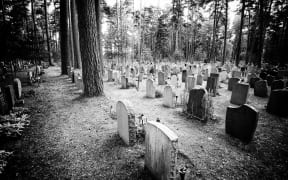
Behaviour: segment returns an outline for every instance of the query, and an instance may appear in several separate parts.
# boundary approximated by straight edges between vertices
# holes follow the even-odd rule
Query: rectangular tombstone
[[[108,82],[114,81],[113,80],[113,70],[109,69],[108,72]]]
[[[249,85],[246,83],[237,83],[233,88],[231,96],[231,98],[230,102],[233,104],[237,105],[241,105],[246,104],[248,96],[249,89]]]
[[[164,73],[162,72],[158,72],[158,85],[165,85],[165,80]]]
[[[205,69],[203,79],[205,81],[207,81],[209,76],[209,70],[207,69]]]
[[[254,86],[254,95],[260,97],[267,97],[268,95],[268,88],[267,81],[265,80],[260,80],[256,82]]]
[[[10,110],[4,94],[4,90],[2,91],[1,87],[0,90],[0,115],[4,115],[8,114]]]
[[[241,71],[232,71],[232,77],[235,78],[241,78]]]
[[[139,73],[138,77],[138,81],[141,82],[142,82],[144,73]]]
[[[185,83],[186,82],[187,74],[187,70],[183,70],[182,73],[182,83]]]
[[[15,91],[15,95],[17,99],[20,99],[22,96],[22,87],[20,79],[16,78],[15,78],[13,82],[14,89]]]
[[[208,77],[206,86],[206,90],[209,92],[213,93],[214,96],[216,96],[218,83],[218,78],[214,77]]]
[[[241,81],[240,80],[239,78],[230,78],[228,82],[228,91],[232,91],[234,86]]]
[[[253,139],[254,133],[257,127],[258,119],[258,111],[253,107],[246,104],[236,108],[232,107],[228,107],[227,109],[226,116],[225,127],[226,133],[231,135],[232,136],[237,138],[246,143],[248,143]]]
[[[116,105],[117,124],[117,130],[119,135],[125,143],[127,145],[134,145],[136,142],[136,134],[137,128],[135,122],[135,115],[133,111],[129,102],[127,101],[118,101]]]
[[[271,91],[267,106],[267,112],[273,114],[274,114],[281,117],[287,117],[288,115],[288,109],[287,111],[288,103],[288,89],[279,89]]]
[[[197,80],[196,84],[202,86],[203,82],[203,76],[200,74],[197,75]]]
[[[147,79],[146,84],[146,97],[151,98],[155,98],[156,89],[155,88],[153,84],[153,80],[149,79]]]
[[[207,108],[205,104],[207,99],[207,91],[203,88],[199,88],[201,89],[193,89],[189,91],[189,98],[187,106],[187,112],[195,117],[196,117],[201,120],[206,120],[207,114],[206,112]]]
[[[175,107],[175,95],[172,90],[171,86],[165,86],[163,95],[164,99],[164,101],[163,105],[170,108]]]
[[[283,89],[285,84],[283,80],[274,80],[271,85],[271,91],[278,89]]]
[[[196,81],[194,76],[188,76],[186,80],[185,87],[186,90],[188,90],[188,92],[194,88],[195,86],[195,81]]]
[[[176,179],[176,167],[177,163],[178,143],[178,136],[166,126],[160,123],[156,122],[148,121],[146,126],[145,145],[145,166],[151,173],[155,179],[164,180]]]
[[[170,83],[172,86],[177,87],[178,81],[178,80],[176,75],[172,75]]]
[[[8,105],[9,110],[10,110],[14,107],[15,103],[15,94],[14,90],[13,85],[9,85],[5,87],[4,90],[4,96]]]
[[[125,76],[121,76],[121,88],[123,89],[127,89],[128,87],[128,78]]]

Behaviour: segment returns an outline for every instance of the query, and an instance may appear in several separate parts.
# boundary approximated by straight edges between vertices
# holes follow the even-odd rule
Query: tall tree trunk
[[[35,50],[37,46],[36,43],[37,45],[37,41],[36,34],[37,36],[36,30],[37,30],[35,18],[34,5],[34,0],[31,0],[31,12],[32,20],[33,26],[32,24],[33,28],[33,41],[32,43],[34,52],[35,54]],[[35,58],[34,61],[36,64]]]
[[[48,53],[49,65],[52,66],[53,66],[52,53],[50,47],[50,43],[49,28],[48,23],[47,8],[47,0],[44,0],[44,7],[45,23],[46,37],[47,47]]]
[[[251,13],[249,8],[248,11],[248,30],[247,41],[246,50],[245,61],[247,65],[249,62],[249,53],[251,46],[250,48],[251,42]]]
[[[241,16],[239,31],[237,46],[236,51],[236,63],[237,67],[240,61],[241,48],[242,34],[242,30],[244,22],[244,18],[245,6],[245,0],[242,0]]]
[[[101,70],[102,70],[102,61],[99,50],[99,38],[97,30],[100,22],[97,22],[96,11],[95,9],[96,5],[95,3],[100,3],[99,0],[89,0],[81,1],[77,1],[78,16],[80,41],[81,56],[82,62],[82,70],[84,86],[84,95],[89,96],[98,96],[103,94],[103,82]]]
[[[69,64],[70,56],[69,47],[69,37],[68,18],[68,0],[61,0],[60,3],[60,36],[61,40],[60,44],[61,48],[61,71],[62,75],[68,74],[68,71],[67,67]]]
[[[101,12],[100,14],[101,10],[100,3],[101,2],[97,3],[98,0],[95,0],[95,4],[96,16],[96,21],[99,22],[97,28],[97,34],[99,42],[99,47],[98,45],[99,49],[100,57],[103,61],[102,43],[101,40]],[[101,63],[102,66],[101,69],[102,67],[101,71],[104,76],[104,70],[103,63]]]
[[[212,43],[212,44],[209,57],[209,61],[211,62],[211,60],[213,57],[215,61],[215,44],[216,38],[217,22],[217,12],[218,0],[215,0],[214,11],[214,15],[213,28]]]
[[[222,61],[222,65],[224,65],[226,58],[226,45],[227,37],[228,21],[228,7],[229,9],[228,4],[228,0],[226,0],[225,3],[225,20],[224,35],[224,41],[223,50]]]
[[[71,0],[71,23],[73,39],[74,59],[74,68],[81,68],[81,56],[79,40],[79,36],[78,21],[77,7],[76,6],[75,0]]]
[[[70,58],[70,67],[74,67],[74,44],[73,40],[72,27],[71,12],[71,0],[67,0],[68,2],[68,29],[69,43],[69,47],[68,45],[70,56],[69,56]]]

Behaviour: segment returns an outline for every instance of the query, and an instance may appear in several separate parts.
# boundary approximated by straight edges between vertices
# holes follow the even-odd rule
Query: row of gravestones
[[[148,121],[145,128],[145,166],[152,174],[156,179],[164,179],[162,180],[175,179],[176,177],[176,167],[177,163],[178,143],[178,136],[167,127],[161,123],[157,122]],[[135,115],[128,101],[118,101],[116,105],[117,123],[117,131],[119,135],[126,145],[133,146],[136,141],[136,137],[137,129],[135,119]]]
[[[22,97],[22,88],[21,81],[17,78],[15,78],[12,85],[8,85],[0,88],[0,114],[2,115],[9,114],[9,113],[13,108],[15,104],[16,100],[20,100]]]

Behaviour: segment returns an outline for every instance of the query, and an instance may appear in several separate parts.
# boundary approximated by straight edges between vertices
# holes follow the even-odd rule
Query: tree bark
[[[74,55],[74,68],[80,68],[81,70],[81,56],[79,40],[79,36],[78,21],[77,7],[76,6],[75,0],[71,0],[71,23],[73,39]]]
[[[222,65],[224,65],[226,58],[226,45],[227,37],[228,21],[228,7],[229,9],[228,4],[228,0],[226,0],[225,3],[225,20],[224,35],[224,41],[223,50],[222,61]]]
[[[60,45],[61,51],[61,71],[62,75],[66,75],[68,74],[68,70],[67,67],[69,64],[69,57],[70,55],[68,45],[69,47],[69,41],[68,16],[68,0],[61,0],[60,3],[60,35],[61,41]]]
[[[102,45],[101,38],[101,15],[100,10],[101,12],[100,2],[98,3],[97,1],[99,0],[95,0],[95,4],[96,16],[96,20],[98,23],[97,30],[97,34],[99,42],[99,47],[98,45],[99,49],[100,57],[103,61]],[[104,76],[104,70],[103,63],[101,63],[102,66],[101,69],[102,67],[101,71]]]
[[[103,94],[103,83],[101,69],[102,71],[102,61],[101,56],[99,50],[100,46],[98,32],[97,32],[100,21],[97,22],[96,11],[95,6],[96,8],[96,3],[100,4],[99,0],[87,0],[83,1],[79,0],[75,2],[77,2],[79,29],[80,48],[81,52],[82,66],[82,71],[84,87],[84,96],[98,96]]]
[[[237,41],[236,56],[236,63],[237,67],[240,61],[241,46],[242,36],[242,30],[244,22],[244,18],[245,6],[245,0],[242,0],[241,16],[239,31],[238,42]]]
[[[45,22],[46,38],[47,45],[48,55],[49,65],[52,66],[53,66],[53,61],[51,56],[52,52],[51,54],[50,42],[49,29],[48,23],[47,8],[47,0],[44,0],[44,8]]]
[[[212,44],[209,57],[209,59],[210,63],[213,56],[214,59],[215,61],[215,55],[214,57],[215,51],[215,45],[216,37],[217,21],[217,12],[218,0],[215,0],[214,13],[213,29],[212,42]]]

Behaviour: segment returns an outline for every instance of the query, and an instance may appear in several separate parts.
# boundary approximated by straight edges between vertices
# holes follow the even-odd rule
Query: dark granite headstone
[[[10,110],[14,107],[15,103],[15,94],[14,90],[13,85],[9,85],[5,87],[4,90],[5,96],[4,96],[8,105],[9,110]]]
[[[268,88],[267,81],[265,80],[260,80],[256,82],[254,88],[254,95],[260,97],[267,97],[268,95]]]
[[[72,71],[71,76],[72,83],[75,83],[75,73],[76,72]]]
[[[205,115],[206,116],[205,112],[206,112],[205,104],[205,100],[202,99],[206,97],[204,97],[207,93],[207,91],[203,88],[199,88],[201,89],[194,89],[190,90],[189,94],[189,98],[187,106],[187,111],[188,113],[193,115],[202,120],[204,120],[206,119]]]
[[[271,91],[278,89],[283,89],[284,87],[284,81],[282,80],[274,80],[271,85]]]
[[[261,71],[259,75],[260,78],[266,80],[267,77],[267,73],[265,71]]]
[[[2,91],[1,87],[0,89],[0,114],[3,115],[7,114],[9,113],[9,109],[8,104],[5,97],[4,92],[5,91]]]
[[[267,112],[273,114],[274,114],[281,117],[287,117],[288,115],[288,89],[279,89],[271,91],[267,106]]]
[[[272,83],[275,79],[275,77],[271,75],[267,75],[266,79],[267,79],[268,86],[271,86]]]
[[[231,103],[237,105],[241,105],[246,104],[247,98],[248,98],[249,86],[247,83],[237,83],[233,88],[231,96],[231,100],[230,101]]]
[[[206,90],[209,92],[213,93],[214,96],[216,96],[217,90],[218,80],[217,82],[218,78],[212,77],[208,77],[207,81]]]
[[[288,70],[279,70],[278,73],[278,77],[282,79],[282,78],[287,77],[288,77]]]
[[[235,108],[233,107],[229,107],[227,108],[226,117],[225,127],[226,133],[231,135],[232,136],[237,138],[246,143],[249,143],[253,138],[255,131],[257,127],[258,119],[258,111],[254,108],[253,107],[246,104],[245,104],[240,107]]]
[[[182,73],[182,82],[185,83],[186,82],[187,74],[187,70],[183,70]]]
[[[250,87],[253,88],[254,88],[255,83],[261,79],[257,77],[252,77],[249,82]]]
[[[231,91],[232,91],[232,90],[236,83],[237,84],[240,80],[240,78],[230,78],[228,84],[228,90]]]

